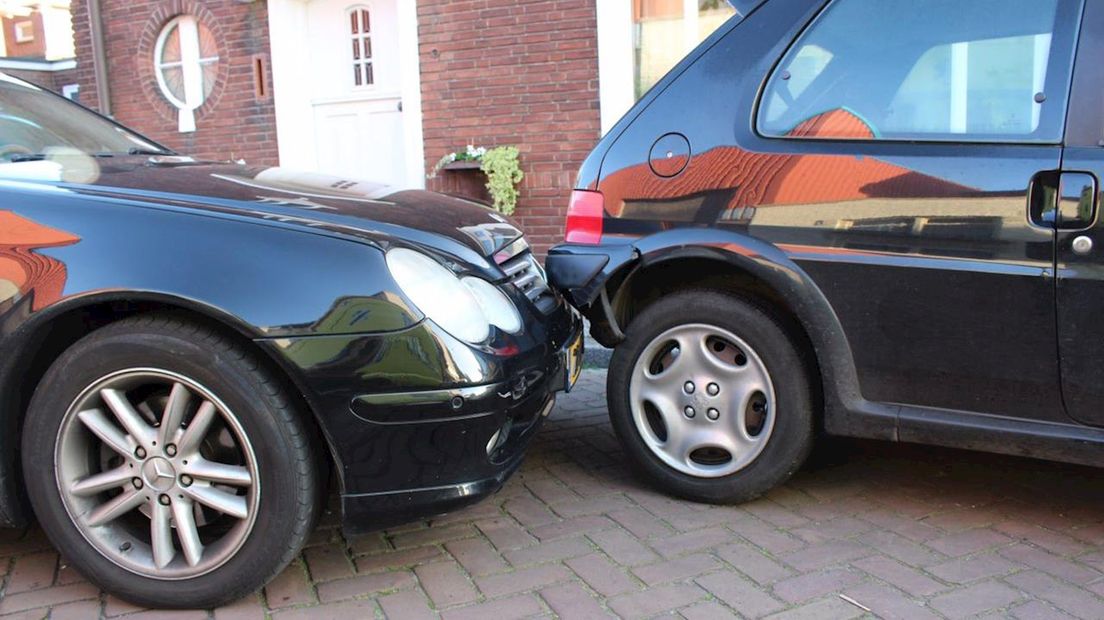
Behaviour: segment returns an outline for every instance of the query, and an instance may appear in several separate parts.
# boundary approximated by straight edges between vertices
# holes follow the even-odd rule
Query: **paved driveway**
[[[577,391],[562,400],[519,474],[495,497],[459,514],[366,537],[344,541],[329,514],[303,556],[261,593],[213,613],[214,618],[361,618],[373,616],[491,620],[560,614],[563,618],[681,616],[688,618],[760,617],[799,618],[939,618],[943,617],[1104,618],[1104,477],[1096,470],[1035,461],[928,448],[871,443],[847,444],[810,464],[791,483],[749,506],[719,508],[671,500],[644,487],[627,473],[605,416],[602,372],[587,370]],[[0,613],[20,618],[176,617],[137,609],[98,592],[63,564],[38,532],[1,534],[0,552],[7,567]],[[209,618],[209,611],[180,612],[180,617]]]

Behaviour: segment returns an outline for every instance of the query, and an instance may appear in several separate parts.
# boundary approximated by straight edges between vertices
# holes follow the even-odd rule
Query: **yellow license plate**
[[[584,341],[582,331],[580,331],[568,346],[565,351],[565,366],[566,383],[565,390],[570,391],[580,377],[583,365],[584,349]]]

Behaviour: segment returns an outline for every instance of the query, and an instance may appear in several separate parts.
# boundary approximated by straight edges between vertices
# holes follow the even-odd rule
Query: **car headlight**
[[[491,284],[479,278],[467,277],[462,280],[438,262],[422,253],[404,248],[396,248],[387,252],[386,260],[390,273],[403,292],[423,314],[454,336],[470,343],[484,342],[489,337],[491,324],[514,334],[521,329],[521,320],[516,308],[508,297]]]
[[[521,329],[521,317],[512,301],[499,289],[485,280],[475,277],[465,277],[461,281],[474,295],[487,320],[492,324],[510,333],[518,333]]]

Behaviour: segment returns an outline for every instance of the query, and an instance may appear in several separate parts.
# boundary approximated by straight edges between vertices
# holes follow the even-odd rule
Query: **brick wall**
[[[132,0],[127,2],[101,1],[112,109],[115,119],[158,141],[184,153],[215,159],[243,158],[253,164],[274,164],[278,161],[274,109],[271,97],[271,76],[266,4],[262,2],[243,3],[236,0]],[[185,13],[194,15],[215,35],[220,61],[218,75],[214,90],[196,114],[197,132],[178,133],[177,111],[160,93],[153,70],[153,49],[162,27],[174,17]],[[72,6],[78,63],[75,81],[81,85],[80,101],[94,110],[97,106],[97,94],[86,0],[74,0]],[[254,74],[257,57],[263,61],[266,97],[255,95]]]
[[[565,212],[577,168],[600,136],[596,23],[594,0],[454,0],[418,2],[425,146],[427,171],[446,153],[472,143],[485,146],[518,145],[525,177],[520,187],[519,205],[515,215],[539,254],[562,239]],[[429,182],[430,189],[454,190],[459,173],[445,172]]]

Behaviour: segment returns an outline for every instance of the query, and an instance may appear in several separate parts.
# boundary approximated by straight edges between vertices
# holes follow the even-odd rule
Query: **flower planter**
[[[456,161],[442,167],[442,174],[435,179],[436,190],[445,193],[452,194],[482,202],[491,202],[491,196],[486,188],[487,178],[480,168],[481,164],[477,161]]]

